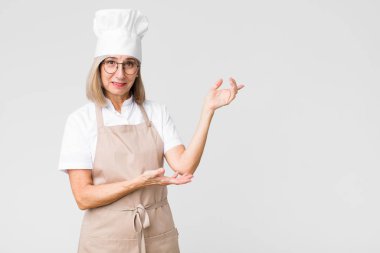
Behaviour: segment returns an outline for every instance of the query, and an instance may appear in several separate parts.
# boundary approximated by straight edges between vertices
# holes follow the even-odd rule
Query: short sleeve
[[[72,113],[67,119],[64,130],[59,160],[58,170],[67,173],[67,169],[92,169],[92,158],[90,148],[88,135],[84,125],[81,121],[79,117],[75,117]]]
[[[164,149],[164,153],[165,153],[170,149],[178,145],[179,145],[183,144],[182,140],[179,135],[172,119],[168,112],[167,108],[164,104],[162,109],[163,113],[162,115],[163,117],[163,121],[162,119],[163,125],[162,124],[163,129],[162,131],[163,135]]]

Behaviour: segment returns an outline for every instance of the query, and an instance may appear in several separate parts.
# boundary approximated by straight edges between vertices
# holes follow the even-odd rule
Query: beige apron
[[[178,233],[173,220],[171,210],[167,200],[167,186],[153,185],[139,189],[108,205],[85,210],[83,217],[80,234],[78,253],[179,253]],[[143,106],[138,105],[144,117],[144,122],[137,125],[104,126],[101,108],[96,104],[96,115],[98,130],[96,151],[92,174],[94,185],[117,182],[133,179],[137,177],[147,170],[157,169],[163,166],[163,142],[155,128],[149,120]]]

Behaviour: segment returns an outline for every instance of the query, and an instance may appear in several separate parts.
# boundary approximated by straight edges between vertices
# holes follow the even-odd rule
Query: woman
[[[122,10],[112,9],[96,11],[94,23],[94,31],[98,38],[94,62],[88,78],[87,89],[87,96],[90,102],[72,113],[67,120],[62,144],[59,169],[68,173],[73,194],[79,208],[85,211],[81,228],[78,252],[108,252],[112,253],[131,252],[147,252],[164,253],[179,252],[178,235],[167,199],[167,185],[179,185],[189,183],[200,161],[211,120],[216,109],[231,102],[243,85],[239,85],[231,78],[231,89],[218,90],[223,80],[218,80],[206,97],[198,127],[189,146],[185,149],[165,106],[146,99],[141,74],[141,40],[148,27],[147,19],[137,10]],[[164,156],[175,174],[166,177],[163,165]]]

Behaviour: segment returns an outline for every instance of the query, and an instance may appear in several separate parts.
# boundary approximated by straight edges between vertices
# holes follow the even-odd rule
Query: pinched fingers
[[[243,84],[238,84],[240,85],[237,84],[235,79],[231,77],[230,78],[230,79],[236,87],[238,91],[239,90],[243,88],[244,87],[246,86]]]
[[[231,95],[229,99],[229,103],[234,99],[235,99],[236,96],[238,92],[238,90],[243,89],[241,88],[246,87],[243,84],[237,85],[236,80],[234,78],[230,77],[230,84],[231,88],[230,89]]]
[[[228,78],[230,79],[230,86],[231,86],[229,90],[230,90],[230,95],[228,100],[228,104],[235,98],[238,91],[237,84],[236,86],[236,82],[232,77]]]

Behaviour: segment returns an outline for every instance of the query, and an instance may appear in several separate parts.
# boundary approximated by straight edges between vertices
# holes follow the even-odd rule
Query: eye
[[[105,63],[108,65],[114,65],[115,63],[115,61],[111,60],[107,60]]]
[[[131,67],[133,67],[137,64],[133,61],[128,61],[124,63],[125,65]]]

